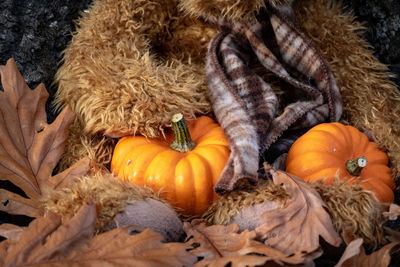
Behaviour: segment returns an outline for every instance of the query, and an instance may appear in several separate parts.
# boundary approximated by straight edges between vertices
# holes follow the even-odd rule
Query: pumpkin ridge
[[[387,184],[383,183],[376,179],[369,178],[366,182],[362,183],[363,188],[370,191],[374,192],[379,201],[384,202],[393,202],[394,198],[394,195],[392,190]],[[371,185],[368,187],[365,184],[365,183]],[[387,193],[390,192],[392,193]]]
[[[211,177],[212,173],[209,162],[200,155],[194,151],[192,151],[190,160],[192,164],[191,164],[194,180],[194,185],[195,207],[194,209],[196,214],[200,214],[204,212],[206,208],[212,203],[213,197],[213,191],[208,190],[208,188],[213,187],[212,181],[208,179],[205,179],[205,177]],[[201,175],[198,175],[198,172],[205,172]]]
[[[215,127],[202,136],[200,136],[196,139],[193,139],[198,145],[206,141],[210,144],[222,145],[221,142],[222,141],[227,143],[224,132],[219,128]],[[212,141],[213,141],[214,139],[215,143],[209,142]]]
[[[215,128],[219,128],[218,124],[217,124],[210,118],[206,116],[201,116],[195,121],[189,121],[188,123],[189,131],[192,137],[192,140],[196,142],[197,144],[198,139],[203,137],[203,136],[208,134],[208,132],[213,130]]]
[[[123,161],[124,157],[124,156],[127,152],[125,151],[129,151],[135,147],[136,147],[136,143],[141,143],[146,144],[147,140],[143,137],[140,137],[134,140],[131,139],[133,138],[128,137],[124,137],[119,140],[119,141],[114,149],[113,154],[113,159],[111,165],[111,169],[115,168],[119,169]]]
[[[193,169],[191,163],[187,157],[187,156],[180,158],[175,167],[174,175],[175,183],[175,195],[176,203],[172,203],[176,206],[183,209],[183,210],[190,211],[195,209],[195,204],[197,200],[195,195],[191,194],[195,189],[193,178],[192,180],[193,174]],[[177,182],[177,179],[182,179],[182,181]],[[186,173],[180,173],[184,171]],[[181,203],[181,205],[178,204]]]
[[[341,154],[342,153],[348,153],[348,151],[341,151],[339,150],[343,147],[347,147],[345,145],[345,140],[341,140],[331,132],[328,131],[323,129],[315,129],[317,130],[310,131],[307,136],[307,138],[302,139],[301,142],[305,143],[304,140],[309,140],[313,139],[310,141],[313,145],[313,150],[315,151],[316,147],[318,149],[320,144],[325,145],[326,145],[326,135],[328,135],[330,140],[334,142],[338,142],[338,144],[330,146],[330,148],[334,146],[338,148],[337,153]],[[332,151],[331,149],[327,150],[326,148],[322,149],[321,147],[321,152],[326,152],[331,153]],[[309,148],[306,149],[309,150]],[[323,136],[320,135],[322,134]]]
[[[304,180],[308,181],[309,182],[314,182],[323,179],[325,184],[331,184],[334,180],[335,177],[339,170],[339,175],[340,177],[340,173],[343,177],[344,170],[341,168],[337,166],[333,167],[320,169],[319,171],[315,172],[311,175],[305,177]]]
[[[356,158],[360,157],[358,155],[359,151],[361,151],[360,146],[362,136],[363,136],[367,137],[361,133],[357,128],[349,126],[344,126],[345,130],[343,131],[346,132],[348,134],[349,138],[349,142],[348,144],[350,148],[351,154],[350,152],[350,157],[352,158]]]
[[[136,147],[126,154],[121,163],[130,161],[132,165],[129,164],[126,168],[120,168],[123,172],[121,177],[126,177],[125,181],[128,181],[140,185],[144,185],[145,177],[145,173],[146,172],[142,171],[147,169],[151,162],[152,161],[147,159],[155,157],[158,154],[163,152],[168,149],[157,144],[143,144],[145,145],[140,145]],[[134,177],[132,176],[135,171],[140,171],[144,172],[141,175],[139,174]],[[154,147],[153,151],[149,152],[149,147]],[[143,150],[147,152],[142,153]],[[120,174],[118,172],[118,177]]]
[[[325,157],[329,157],[332,161],[330,164],[338,168],[339,168],[343,165],[344,167],[344,164],[343,159],[331,153],[323,153],[311,151],[304,153],[300,154],[296,154],[295,156],[297,160],[296,161],[290,161],[289,165],[287,166],[287,170],[290,174],[294,166],[297,170],[297,166],[302,165],[307,166],[308,165],[307,172],[305,172],[304,168],[302,172],[305,176],[309,176],[308,175],[307,173],[318,171],[326,167]],[[319,160],[319,164],[317,166],[317,160]],[[323,158],[319,155],[323,154]],[[303,162],[308,164],[305,165],[303,163]],[[309,162],[312,161],[312,164]]]
[[[396,185],[394,181],[391,177],[392,177],[391,174],[390,169],[391,168],[387,167],[387,173],[384,172],[383,173],[381,164],[373,164],[369,166],[368,165],[368,169],[366,169],[365,173],[362,173],[362,176],[366,178],[364,179],[373,179],[374,177],[378,177],[376,178],[383,183],[384,183],[393,189],[397,186]]]
[[[348,157],[352,157],[353,151],[352,141],[352,137],[348,132],[346,126],[342,124],[336,124],[332,125],[332,127],[337,129],[343,137],[344,139],[344,147],[347,150],[346,155],[348,155]]]
[[[175,174],[175,170],[170,166],[176,166],[176,164],[181,158],[185,156],[185,153],[177,152],[168,148],[165,149],[165,150],[155,154],[151,159],[150,162],[145,169],[144,177],[144,185],[151,187],[155,191],[159,191],[161,192],[161,196],[165,198],[166,192],[171,192],[171,182],[165,184],[169,187],[159,186],[163,180],[168,180],[168,178]],[[161,187],[164,190],[160,191]],[[175,181],[172,183],[175,184]]]

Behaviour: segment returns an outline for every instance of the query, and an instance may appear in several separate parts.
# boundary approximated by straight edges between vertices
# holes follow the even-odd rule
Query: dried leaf
[[[38,205],[37,201],[30,199],[22,197],[19,195],[3,189],[0,189],[0,200],[1,204],[0,206],[0,210],[6,212],[10,214],[23,214],[27,216],[33,217],[37,217],[42,215],[42,211]],[[2,235],[1,230],[0,235]]]
[[[93,236],[95,229],[95,224],[97,219],[95,205],[86,205],[81,207],[78,212],[68,223],[60,225],[57,229],[46,238],[46,242],[40,246],[36,246],[31,252],[27,260],[28,263],[38,263],[58,259],[68,255],[75,249],[80,247],[85,243]]]
[[[389,220],[397,220],[400,215],[400,206],[393,203],[391,203],[388,211],[383,212],[384,219]]]
[[[44,217],[38,218],[31,223],[27,229],[22,232],[19,239],[15,241],[6,240],[0,244],[0,256],[5,256],[0,260],[1,266],[31,266],[35,265],[46,266],[113,266],[117,265],[126,266],[192,266],[197,259],[186,250],[186,244],[180,243],[162,243],[163,237],[159,234],[149,229],[144,230],[133,226],[127,226],[104,233],[93,238],[96,216],[95,205],[84,205],[71,220],[62,224],[59,216],[48,212]],[[135,234],[142,231],[140,234]]]
[[[391,260],[390,253],[400,249],[400,243],[396,242],[391,243],[385,246],[369,255],[366,255],[364,249],[362,245],[364,241],[360,238],[351,241],[348,245],[341,258],[335,267],[387,267],[390,263]]]
[[[10,240],[6,240],[1,242],[0,243],[0,266],[4,266],[4,260],[7,254],[9,245],[10,244]]]
[[[24,228],[24,227],[17,226],[13,224],[7,224],[5,223],[0,225],[0,230],[5,238],[6,238],[10,241],[15,241],[19,239],[21,233],[23,232]]]
[[[394,230],[388,227],[384,226],[384,231],[386,239],[391,242],[399,242],[400,244],[400,232]]]
[[[67,186],[77,177],[81,177],[85,175],[89,172],[90,168],[90,159],[88,158],[83,158],[77,162],[71,166],[71,167],[56,175],[51,177],[47,182],[51,189],[57,189],[62,188]]]
[[[70,221],[65,224],[61,224],[61,218],[57,215],[52,213],[48,213],[32,222],[27,229],[22,232],[18,241],[12,242],[8,248],[8,253],[4,260],[4,266],[25,266],[29,264],[36,264],[54,260],[69,254],[73,249],[78,248],[91,237],[94,232],[94,228],[96,217],[95,205],[84,205],[75,216]]]
[[[0,194],[2,204],[0,210],[13,214],[21,214],[34,217],[43,214],[38,201],[44,190],[66,184],[63,180],[69,181],[73,175],[82,175],[87,173],[89,164],[88,160],[80,162],[62,174],[51,177],[53,170],[63,153],[69,126],[73,122],[75,115],[70,108],[66,107],[52,124],[48,125],[46,120],[45,103],[48,98],[48,94],[43,84],[32,90],[28,87],[18,70],[14,60],[10,59],[5,66],[0,66],[0,74],[4,92],[0,92],[0,179],[9,181],[24,191],[28,198],[21,197],[13,193],[3,190]]]
[[[290,264],[303,264],[312,263],[312,259],[320,256],[321,252],[317,250],[312,253],[304,253],[300,252],[289,255],[268,246],[256,240],[256,235],[255,231],[251,231],[245,230],[239,234],[239,226],[234,223],[226,226],[218,225],[207,226],[203,221],[195,220],[190,224],[185,221],[184,229],[188,237],[186,243],[190,252],[199,257],[204,259],[197,263],[196,266],[224,266],[230,262],[233,266],[254,266],[270,262]]]
[[[20,237],[18,241],[13,243],[9,246],[7,254],[4,260],[4,266],[23,266],[30,254],[33,249],[38,246],[41,246],[49,235],[58,228],[61,223],[61,219],[57,215],[49,213],[45,217],[41,217],[31,222],[29,226],[26,230],[22,232]]]
[[[290,196],[286,203],[285,207],[270,206],[261,216],[263,222],[254,230],[265,240],[265,244],[284,252],[288,254],[301,251],[310,252],[315,251],[319,246],[319,236],[323,237],[328,243],[334,246],[339,246],[341,243],[341,239],[334,229],[329,215],[324,208],[324,203],[317,192],[310,185],[298,178],[279,170],[272,169],[266,165],[266,171],[271,174],[275,184],[281,184]]]
[[[141,234],[131,235],[136,233],[136,227],[130,226],[125,226],[105,233],[96,237],[84,248],[80,250],[75,254],[68,258],[68,260],[78,261],[93,266],[98,266],[98,264],[103,264],[129,266],[161,266],[192,266],[197,258],[186,251],[186,245],[182,243],[162,243],[163,237],[159,234],[150,229],[145,229]]]

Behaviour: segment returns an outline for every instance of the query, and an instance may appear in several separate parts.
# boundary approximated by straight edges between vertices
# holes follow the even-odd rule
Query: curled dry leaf
[[[287,254],[296,253],[300,251],[311,252],[319,248],[319,236],[323,238],[330,244],[338,247],[341,243],[341,239],[334,229],[332,222],[328,213],[324,208],[325,205],[317,191],[313,189],[310,185],[298,178],[288,174],[283,171],[273,169],[265,164],[266,173],[271,173],[274,183],[282,185],[285,190],[290,195],[284,207],[277,205],[272,205],[268,202],[254,205],[243,210],[232,218],[240,224],[248,218],[257,218],[257,225],[253,226],[258,236],[264,240],[266,244]]]
[[[366,255],[365,251],[362,245],[364,241],[360,238],[354,239],[350,238],[351,235],[344,233],[343,236],[347,244],[347,247],[339,261],[334,267],[385,267],[389,266],[391,259],[390,254],[394,252],[400,250],[400,242],[393,242],[385,246],[369,255]]]
[[[14,241],[19,239],[20,235],[24,229],[24,227],[22,227],[12,224],[6,224],[6,223],[0,225],[0,232],[1,232],[3,237],[7,238],[9,240]]]
[[[400,206],[393,203],[391,203],[388,211],[383,212],[384,219],[389,220],[397,220],[400,215]]]
[[[396,242],[400,243],[400,232],[394,230],[386,226],[383,227],[384,231],[385,237],[388,241],[394,242]]]
[[[58,215],[51,213],[46,213],[44,217],[38,218],[31,223],[28,228],[21,233],[18,239],[7,240],[0,243],[0,265],[5,267],[10,266],[84,266],[183,266],[192,266],[197,259],[186,250],[186,245],[182,243],[162,243],[163,237],[159,234],[149,229],[144,230],[140,227],[130,226],[115,229],[97,236],[93,237],[96,218],[96,211],[95,204],[82,206],[76,215],[66,223],[62,224],[61,219]]]
[[[312,259],[319,257],[322,253],[318,250],[311,253],[307,253],[299,252],[289,255],[268,246],[256,240],[256,232],[245,230],[239,234],[239,226],[234,223],[226,226],[218,225],[206,226],[205,222],[199,220],[195,220],[191,223],[185,222],[184,229],[188,237],[186,241],[187,246],[187,250],[202,260],[195,264],[198,266],[225,266],[230,263],[233,266],[257,266],[268,263],[274,262],[280,264],[309,264],[313,265]]]
[[[43,213],[38,201],[45,189],[53,189],[66,184],[75,176],[87,174],[89,167],[89,160],[84,159],[59,175],[52,176],[53,170],[62,155],[70,124],[74,121],[75,115],[70,108],[66,107],[52,124],[47,124],[45,106],[48,94],[43,84],[32,90],[28,87],[18,70],[14,60],[10,59],[5,66],[0,66],[1,81],[4,91],[0,91],[0,179],[9,181],[21,189],[26,194],[27,198],[5,190],[0,191],[1,210],[11,214],[19,214],[36,217]]]
[[[170,266],[191,266],[196,262],[196,257],[187,252],[185,244],[181,243],[162,243],[163,237],[159,234],[148,228],[137,234],[137,227],[133,226],[124,226],[102,234],[96,237],[87,244],[84,248],[77,250],[67,258],[68,261],[75,262],[77,261],[90,266],[102,266],[105,264],[112,266],[133,266],[142,267],[153,266],[157,267]]]

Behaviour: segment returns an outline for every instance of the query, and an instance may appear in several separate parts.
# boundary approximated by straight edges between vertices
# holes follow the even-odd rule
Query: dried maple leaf
[[[400,244],[400,232],[394,230],[386,226],[384,226],[383,229],[384,229],[385,237],[388,241],[395,242],[399,242]]]
[[[95,223],[97,217],[95,204],[82,206],[76,215],[69,221],[62,225],[60,216],[50,213],[33,221],[26,230],[22,232],[18,240],[6,240],[0,244],[0,256],[4,256],[0,260],[1,266],[33,266],[37,265],[44,266],[158,266],[192,266],[197,259],[186,250],[186,245],[182,243],[162,243],[163,237],[159,234],[147,228],[143,232],[137,231],[138,227],[130,226],[115,229],[97,236],[93,238]]]
[[[259,224],[255,229],[257,235],[264,240],[266,244],[287,254],[296,253],[300,251],[309,252],[315,251],[319,246],[319,236],[323,238],[330,244],[338,247],[341,243],[341,239],[334,229],[329,215],[324,208],[325,205],[317,191],[313,189],[310,185],[298,178],[279,170],[275,170],[265,165],[266,172],[269,172],[272,176],[274,183],[282,185],[285,190],[290,195],[284,207],[277,205],[272,205],[266,201],[264,208],[262,203],[247,208],[234,217],[234,221],[240,221],[240,216],[243,219],[248,218],[262,211]]]
[[[317,250],[311,253],[306,253],[300,252],[289,255],[268,246],[256,240],[256,232],[245,230],[239,234],[239,226],[234,223],[226,226],[218,225],[206,226],[205,222],[199,220],[195,220],[191,224],[185,221],[184,229],[188,237],[186,241],[189,251],[201,259],[195,266],[225,266],[230,263],[233,266],[257,266],[268,263],[274,262],[280,264],[312,264],[312,259],[320,256],[321,252]]]
[[[20,236],[20,235],[24,229],[24,227],[22,227],[12,224],[7,224],[5,223],[0,225],[0,232],[1,232],[3,237],[7,238],[9,240],[18,240]]]
[[[360,238],[355,239],[353,235],[346,233],[343,233],[343,237],[347,244],[347,247],[338,263],[334,267],[386,267],[390,264],[391,258],[390,254],[396,251],[400,250],[400,242],[393,242],[386,245],[377,251],[376,251],[369,255],[366,255],[363,246],[363,240]]]
[[[69,107],[65,108],[53,123],[49,125],[46,120],[45,103],[48,98],[48,94],[43,84],[32,90],[28,87],[18,70],[14,60],[10,59],[5,66],[0,66],[0,72],[1,80],[4,91],[0,91],[0,179],[9,181],[21,189],[28,198],[0,188],[0,210],[13,214],[20,214],[35,217],[40,216],[43,212],[39,204],[39,200],[44,190],[57,188],[65,185],[76,176],[87,174],[89,168],[89,159],[84,159],[59,175],[52,176],[52,172],[63,153],[66,139],[68,135],[68,128],[76,116]]]
[[[389,220],[397,220],[397,219],[400,215],[400,206],[393,203],[391,203],[388,211],[383,212],[383,215],[384,219]]]

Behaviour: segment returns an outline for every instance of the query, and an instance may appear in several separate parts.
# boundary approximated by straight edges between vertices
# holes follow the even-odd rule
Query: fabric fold
[[[210,22],[220,28],[221,32],[214,36],[209,45],[206,66],[206,75],[210,98],[214,112],[229,141],[231,148],[231,155],[215,187],[215,190],[219,195],[234,190],[241,181],[248,181],[256,185],[258,178],[258,172],[260,156],[286,131],[295,129],[311,127],[319,123],[327,121],[339,121],[342,110],[342,105],[340,93],[333,76],[322,57],[318,52],[288,18],[273,7],[269,6],[264,10],[260,12],[256,21],[246,23],[226,21],[222,19]],[[278,109],[279,104],[277,96],[269,84],[251,69],[250,64],[251,57],[256,57],[265,70],[270,72],[290,86],[296,88],[298,99],[284,107],[283,112],[279,114]]]

